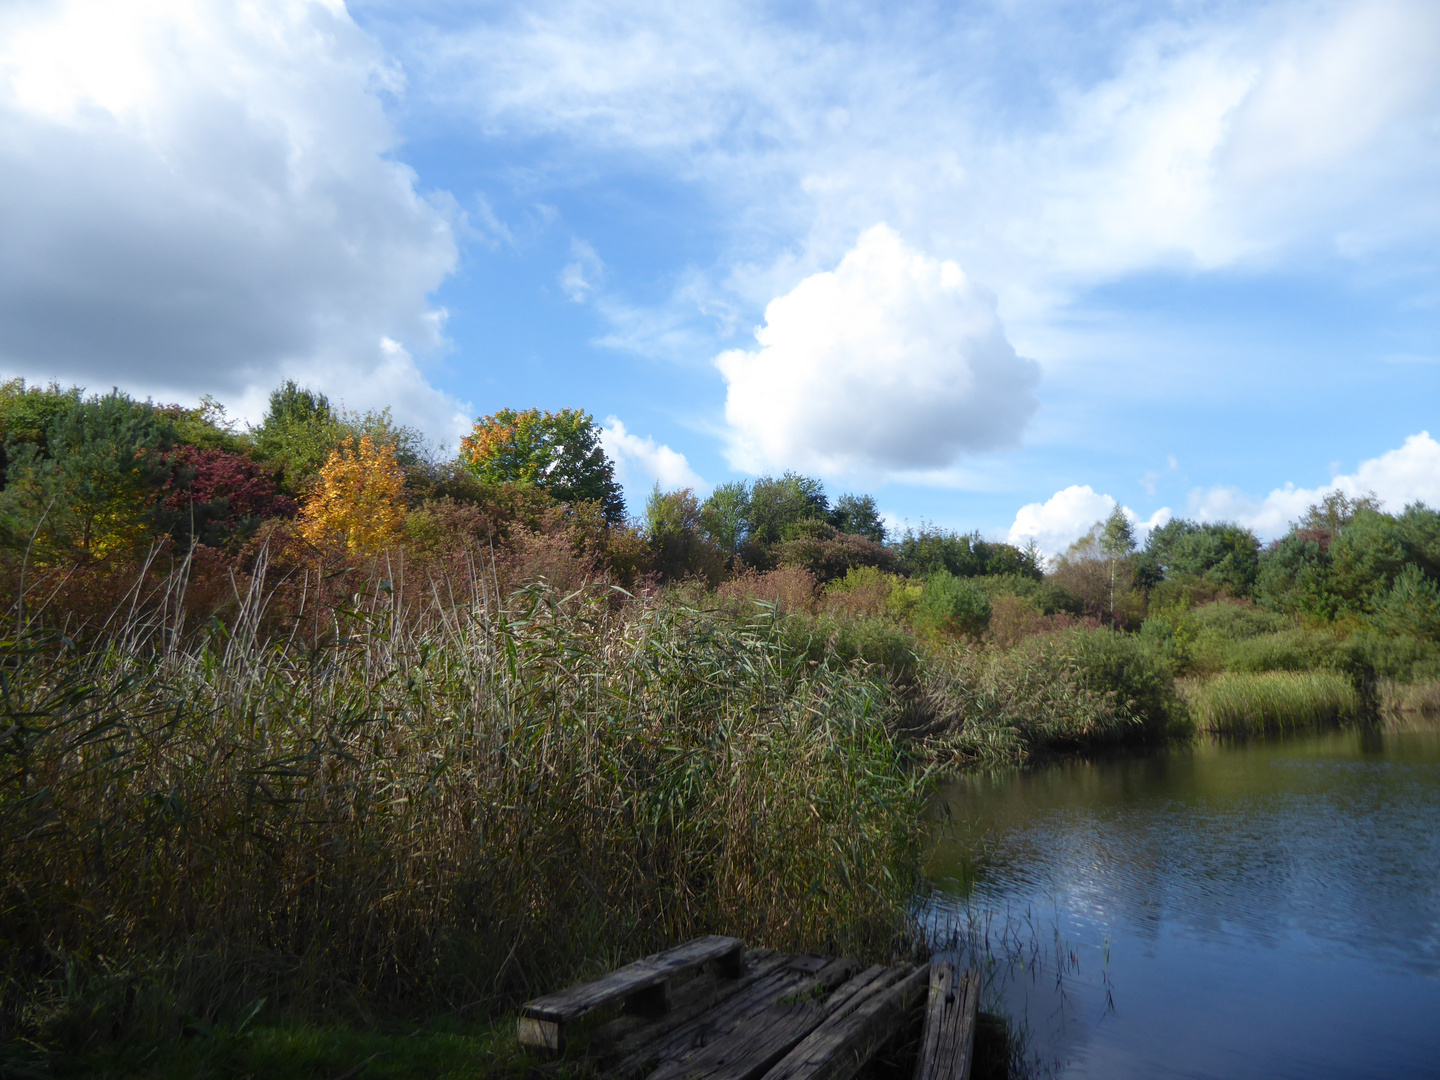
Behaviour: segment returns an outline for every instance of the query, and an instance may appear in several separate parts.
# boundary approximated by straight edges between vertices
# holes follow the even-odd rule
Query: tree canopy
[[[552,413],[533,408],[523,411],[504,409],[476,420],[472,432],[461,441],[460,460],[481,481],[525,484],[543,488],[559,501],[572,504],[584,501],[598,502],[607,521],[618,523],[625,519],[624,496],[614,476],[614,465],[600,444],[600,432],[591,415],[575,408]]]

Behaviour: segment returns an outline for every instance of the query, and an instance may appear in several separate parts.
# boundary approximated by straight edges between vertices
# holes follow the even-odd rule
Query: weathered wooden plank
[[[670,1011],[658,1017],[622,1016],[596,1030],[589,1039],[590,1051],[605,1060],[618,1060],[662,1039],[686,1023],[717,1009],[731,998],[748,990],[784,966],[789,958],[772,950],[756,950],[746,954],[743,975],[734,979],[715,974],[702,975],[679,987],[673,996]]]
[[[980,973],[972,969],[961,971],[947,960],[932,965],[928,1000],[920,1053],[914,1080],[970,1080],[980,985]]]
[[[905,1020],[907,1014],[920,1001],[929,981],[928,965],[921,965],[882,991],[869,995],[852,1012],[827,1019],[764,1075],[764,1080],[848,1080],[855,1075]]]
[[[725,1035],[748,1018],[763,1010],[780,998],[794,993],[803,985],[809,985],[813,977],[789,968],[782,956],[781,962],[752,984],[709,1010],[683,1023],[668,1033],[610,1062],[606,1071],[612,1076],[627,1078],[646,1076],[668,1062],[679,1059]]]
[[[743,943],[735,938],[710,935],[633,962],[598,978],[528,1002],[523,1007],[524,1015],[563,1022],[575,1019],[603,1005],[625,998],[674,976],[710,961],[726,963],[736,974],[743,957]]]
[[[625,1003],[633,1010],[649,1016],[668,1009],[670,981],[711,961],[723,971],[738,976],[743,962],[743,943],[737,938],[710,935],[634,962],[591,981],[527,1002],[522,1008],[516,1032],[522,1045],[550,1054],[564,1052],[566,1027],[595,1010],[619,1002]]]
[[[741,1020],[729,1031],[713,1038],[691,1052],[661,1064],[650,1075],[650,1080],[703,1080],[741,1080],[758,1075],[807,1035],[825,1016],[825,1000],[833,989],[853,976],[859,965],[848,959],[832,961],[754,1014]]]

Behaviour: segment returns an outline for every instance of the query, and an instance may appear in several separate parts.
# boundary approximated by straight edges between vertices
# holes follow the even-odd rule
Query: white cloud
[[[1274,538],[1286,532],[1290,523],[1299,519],[1311,505],[1318,503],[1327,493],[1337,490],[1351,497],[1374,492],[1392,513],[1416,501],[1440,507],[1440,443],[1425,430],[1406,439],[1402,446],[1362,462],[1354,473],[1335,476],[1329,485],[1313,488],[1297,488],[1292,482],[1273,490],[1262,499],[1253,498],[1232,487],[1219,487],[1191,493],[1189,512],[1201,521],[1234,520],[1253,529],[1263,537]]]
[[[879,224],[865,232],[835,270],[814,274],[766,307],[765,325],[755,331],[759,349],[726,351],[714,361],[728,382],[725,416],[732,429],[730,455],[736,466],[751,469],[791,467],[834,475],[858,471],[889,473],[944,468],[966,453],[1016,446],[1023,426],[1036,407],[1037,364],[1017,356],[1006,339],[991,296],[970,282],[956,263],[937,260],[907,247],[892,229]]]
[[[612,415],[607,418],[601,430],[601,443],[607,455],[616,463],[616,480],[627,489],[632,504],[643,503],[653,484],[658,482],[663,490],[690,488],[702,495],[709,491],[709,485],[693,471],[684,455],[663,444],[657,444],[652,437],[641,437],[628,431],[622,421]]]
[[[394,405],[398,418],[453,436],[463,409],[429,385],[410,353],[443,345],[443,316],[427,299],[455,265],[454,208],[444,196],[423,197],[412,171],[393,157],[398,145],[381,100],[403,90],[403,79],[337,1],[263,0],[238,5],[214,0],[71,0],[52,4],[12,4],[0,11],[0,287],[0,369],[190,400],[207,391],[235,400],[253,419],[270,387],[286,376],[307,382],[356,407]]]
[[[1440,114],[1440,8],[1430,0],[1341,0],[1324,6],[1297,0],[1238,5],[1121,5],[1040,0],[979,6],[954,21],[929,12],[882,21],[838,7],[806,21],[770,15],[741,0],[694,5],[538,0],[519,9],[484,9],[454,32],[423,34],[413,45],[414,65],[436,96],[491,134],[513,138],[540,135],[561,147],[529,175],[571,176],[616,153],[706,190],[734,233],[712,274],[715,290],[760,305],[841,256],[858,230],[883,219],[931,252],[956,259],[1003,296],[1009,320],[1041,321],[1080,289],[1137,271],[1180,265],[1206,268],[1313,256],[1315,248],[1354,254],[1436,237],[1440,224],[1434,176],[1440,167],[1440,144],[1428,136]]]
[[[1095,524],[1108,518],[1119,503],[1112,496],[1095,492],[1089,485],[1072,485],[1057,492],[1044,502],[1027,504],[1019,510],[1007,536],[1008,542],[1021,547],[1033,539],[1041,551],[1050,556],[1062,553],[1075,541],[1087,533]],[[1143,543],[1145,534],[1168,521],[1172,515],[1168,507],[1161,508],[1143,521],[1131,508],[1122,507],[1122,512],[1135,528],[1137,540]]]
[[[571,242],[571,261],[564,266],[559,277],[559,283],[569,299],[576,303],[584,303],[598,288],[604,279],[604,264],[590,244],[574,237]]]

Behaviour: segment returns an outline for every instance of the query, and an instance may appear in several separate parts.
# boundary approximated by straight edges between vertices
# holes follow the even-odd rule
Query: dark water
[[[1440,1077],[1440,731],[1351,731],[1242,745],[1198,745],[1145,756],[1056,764],[997,776],[964,778],[941,793],[949,814],[930,867],[943,892],[932,914],[939,934],[968,930],[987,940],[994,962],[990,988],[999,1007],[1028,1030],[1029,1051],[1043,1072],[1065,1077]]]

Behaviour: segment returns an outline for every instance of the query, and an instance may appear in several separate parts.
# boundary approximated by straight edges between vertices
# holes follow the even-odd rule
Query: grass
[[[1365,704],[1350,678],[1332,671],[1321,670],[1305,672],[1226,673],[1205,681],[1185,681],[1181,689],[1196,729],[1203,732],[1222,734],[1258,734],[1297,731],[1338,723],[1360,716]]]
[[[313,1080],[360,1077],[366,1080],[390,1080],[492,1077],[510,1080],[568,1075],[523,1053],[515,1040],[513,1020],[482,1025],[440,1022],[390,1031],[334,1025],[291,1025],[250,1027],[243,1030],[191,1027],[184,1037],[158,1043],[132,1040],[52,1061],[37,1055],[0,1057],[5,1073],[20,1080],[30,1077],[85,1077],[89,1080],[140,1078],[147,1080],[204,1080],[208,1078],[265,1077],[269,1080]]]
[[[1414,718],[1433,719],[1440,716],[1440,679],[1431,678],[1405,683],[1393,680],[1382,680],[1378,690],[1381,713],[1393,719]]]
[[[458,581],[407,583],[393,565],[350,596],[276,617],[263,586],[237,598],[235,617],[200,634],[176,634],[165,608],[132,610],[87,644],[32,631],[0,644],[4,739],[0,763],[0,1040],[35,1046],[55,1063],[92,1060],[108,1048],[149,1044],[183,1056],[183,1033],[263,1024],[238,1044],[261,1053],[264,1031],[350,1031],[440,1015],[482,1024],[531,996],[704,932],[734,933],[752,944],[884,958],[903,945],[918,865],[923,775],[907,767],[893,729],[896,695],[875,665],[795,652],[771,608],[733,616],[596,588],[562,596],[541,583],[501,597],[475,572],[457,599]]]

